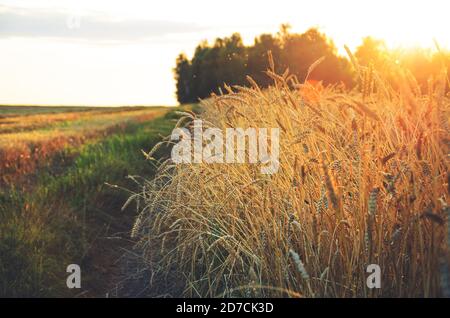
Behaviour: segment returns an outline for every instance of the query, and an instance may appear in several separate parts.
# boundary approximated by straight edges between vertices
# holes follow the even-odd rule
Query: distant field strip
[[[136,123],[148,121],[162,115],[167,112],[167,108],[160,107],[148,108],[143,107],[129,108],[103,108],[95,109],[89,108],[83,112],[81,107],[77,112],[74,108],[56,107],[51,114],[49,108],[43,108],[41,113],[40,107],[34,107],[38,110],[33,111],[28,107],[24,107],[24,115],[19,115],[19,107],[3,106],[0,109],[0,154],[0,169],[1,181],[9,182],[19,176],[32,172],[43,162],[56,153],[68,147],[76,147],[90,140],[108,135],[114,132],[124,130],[129,123]]]

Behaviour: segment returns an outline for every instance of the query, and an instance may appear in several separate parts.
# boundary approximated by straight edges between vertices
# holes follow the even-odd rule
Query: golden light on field
[[[279,298],[450,298],[450,175],[448,167],[450,116],[450,45],[448,12],[444,0],[327,0],[189,0],[127,0],[0,0],[0,297],[110,297]],[[208,312],[207,304],[203,310],[179,305],[176,312]],[[96,107],[152,105],[161,107]]]

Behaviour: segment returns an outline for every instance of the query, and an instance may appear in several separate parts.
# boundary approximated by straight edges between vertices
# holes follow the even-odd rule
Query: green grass
[[[105,188],[105,183],[114,183],[128,175],[142,174],[148,175],[153,173],[153,166],[145,160],[141,150],[148,150],[161,139],[159,135],[167,135],[173,127],[173,122],[168,120],[167,116],[153,120],[149,123],[143,124],[129,123],[126,129],[123,133],[114,134],[98,143],[85,145],[74,161],[74,165],[64,174],[60,176],[55,176],[49,173],[42,175],[39,182],[45,186],[39,189],[47,195],[67,195],[73,206],[79,206],[85,203],[86,198],[92,197],[92,193],[98,193],[101,189]],[[72,152],[77,150],[68,149],[65,156],[70,158]]]
[[[122,110],[132,110],[145,109],[145,106],[134,106],[126,107],[128,106],[118,107],[97,107],[75,106],[45,106],[11,105],[0,105],[0,117],[5,116],[21,116],[43,114],[56,114],[60,113],[81,112],[93,111],[104,112],[114,112]]]
[[[22,116],[26,115],[47,114],[53,114],[66,112],[70,112],[91,111],[96,110],[95,107],[71,106],[16,106],[0,105],[0,116]]]
[[[111,135],[95,143],[85,145],[78,149],[67,149],[53,158],[53,162],[34,176],[35,180],[32,189],[23,189],[18,186],[0,190],[0,296],[14,297],[73,296],[74,292],[66,289],[66,265],[73,263],[80,264],[82,269],[90,266],[89,252],[95,238],[104,226],[125,225],[124,220],[132,221],[133,217],[130,213],[124,218],[120,208],[127,198],[129,193],[106,185],[105,182],[129,188],[134,185],[124,177],[130,175],[153,176],[154,168],[144,157],[140,149],[149,150],[160,139],[160,135],[168,135],[174,124],[171,113],[145,123],[129,123],[124,131]],[[95,271],[88,272],[83,276],[83,283],[88,285],[96,282]]]

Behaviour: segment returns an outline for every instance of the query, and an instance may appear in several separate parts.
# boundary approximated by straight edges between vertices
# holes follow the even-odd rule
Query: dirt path
[[[123,271],[122,266],[124,254],[131,250],[134,244],[129,235],[134,219],[134,212],[130,209],[121,212],[121,206],[125,203],[111,196],[108,198],[103,198],[102,202],[107,202],[107,204],[96,209],[95,214],[95,218],[87,223],[90,232],[95,233],[89,245],[86,255],[83,261],[83,273],[86,278],[83,285],[83,291],[75,297],[114,297],[119,293],[118,289],[123,278]]]

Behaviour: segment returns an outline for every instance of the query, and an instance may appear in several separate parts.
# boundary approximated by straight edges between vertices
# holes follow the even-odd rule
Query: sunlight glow
[[[275,1],[252,1],[230,0],[220,6],[208,0],[177,1],[171,0],[160,2],[140,0],[128,1],[102,0],[0,0],[0,14],[4,8],[25,8],[39,13],[50,11],[64,12],[68,17],[72,14],[80,15],[80,30],[88,39],[60,38],[39,34],[37,29],[27,30],[31,35],[3,36],[0,18],[0,48],[2,52],[0,82],[0,104],[88,104],[92,105],[175,104],[173,70],[177,53],[184,52],[191,56],[198,42],[204,39],[211,41],[215,38],[229,35],[233,32],[241,32],[246,43],[251,43],[254,37],[262,33],[276,33],[281,23],[291,23],[293,32],[304,32],[310,27],[316,27],[333,39],[341,54],[344,43],[354,50],[360,43],[362,38],[369,35],[384,40],[389,48],[422,46],[434,49],[433,38],[444,48],[450,47],[448,9],[450,5],[445,0],[386,1],[329,0],[309,1],[279,0]],[[130,39],[126,40],[126,33],[117,43],[100,41],[99,36],[114,37],[114,33],[107,30],[90,31],[90,21],[86,17],[95,17],[100,21],[129,21]],[[143,20],[155,25],[148,25],[148,38],[139,38],[139,25]],[[58,33],[53,29],[44,31]],[[61,28],[68,27],[61,23]]]

